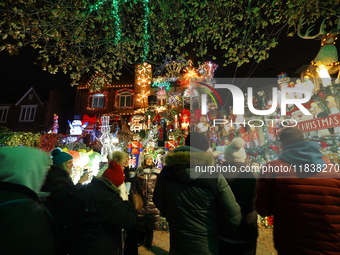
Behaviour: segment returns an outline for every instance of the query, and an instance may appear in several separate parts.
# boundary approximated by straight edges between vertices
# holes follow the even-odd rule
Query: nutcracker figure
[[[173,133],[169,133],[168,138],[170,140],[165,141],[165,150],[167,154],[170,151],[174,150],[178,145],[178,141],[175,140],[175,137]]]
[[[139,159],[139,157],[143,149],[143,144],[140,140],[140,135],[137,133],[133,135],[133,141],[130,141],[128,144],[128,153],[133,157],[135,157],[136,161],[136,165],[133,167],[138,167]]]
[[[255,127],[251,127],[251,140],[255,143],[255,147],[259,146],[259,135]]]

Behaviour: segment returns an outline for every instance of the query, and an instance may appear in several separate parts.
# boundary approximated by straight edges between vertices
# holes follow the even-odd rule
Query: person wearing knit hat
[[[53,165],[57,166],[63,169],[69,173],[70,176],[72,174],[73,162],[73,156],[68,153],[64,152],[59,148],[55,148],[57,149],[52,150],[51,155],[53,163]]]
[[[39,193],[48,170],[52,162],[47,153],[41,151],[35,148],[21,146],[19,147],[12,147],[6,146],[0,148],[0,218],[1,254],[33,254],[37,255],[54,254],[55,247],[53,235],[49,220],[45,213],[44,207],[39,198]]]
[[[226,162],[230,163],[233,162],[237,162],[244,163],[247,157],[244,147],[245,146],[245,142],[243,138],[237,137],[232,140],[231,144],[229,144],[226,148],[224,153]]]
[[[304,141],[304,137],[302,131],[296,128],[292,127],[286,127],[288,128],[284,128],[280,134],[279,138],[281,143],[283,147],[296,143],[302,142]]]
[[[237,203],[240,205],[243,218],[238,230],[232,234],[225,235],[221,234],[220,237],[220,246],[219,255],[230,254],[237,255],[256,254],[256,247],[258,234],[257,219],[257,213],[255,210],[255,200],[257,180],[254,174],[250,172],[241,172],[241,169],[247,167],[245,162],[247,157],[245,149],[245,143],[244,139],[240,137],[236,137],[232,141],[226,148],[224,152],[225,159],[224,166],[227,169],[232,169],[231,171],[223,173],[229,185],[235,196]]]
[[[197,132],[190,132],[186,138],[185,141],[185,145],[188,146],[204,151],[207,151],[209,148],[209,143],[207,138],[204,134]]]
[[[56,148],[50,152],[53,164],[48,172],[45,182],[41,190],[50,194],[46,199],[46,206],[53,216],[55,220],[57,232],[55,234],[58,241],[57,254],[67,254],[71,248],[72,242],[71,242],[73,233],[69,230],[72,229],[72,224],[76,216],[76,212],[78,212],[82,205],[79,201],[75,194],[81,187],[83,183],[89,180],[89,173],[84,174],[79,180],[77,184],[74,184],[71,177],[73,166],[73,157],[59,148]]]

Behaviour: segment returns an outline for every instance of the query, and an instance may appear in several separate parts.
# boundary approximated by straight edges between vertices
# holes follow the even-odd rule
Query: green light
[[[143,40],[144,47],[143,52],[143,62],[148,57],[150,49],[149,42],[149,24],[148,20],[150,15],[149,0],[142,0],[143,2],[144,11],[143,24],[143,29],[144,31],[142,40]],[[112,5],[111,14],[114,19],[115,31],[115,37],[114,41],[117,45],[121,40],[122,37],[121,22],[119,15],[119,0],[112,0]],[[90,12],[95,11],[97,11],[103,4],[107,2],[107,0],[100,0],[95,4],[90,6],[89,8]],[[132,0],[124,0],[125,3]],[[133,0],[133,4],[137,2],[137,0]]]
[[[101,0],[99,1],[95,4],[91,6],[90,7],[90,12],[95,11],[99,9],[101,5],[102,5],[108,0]]]
[[[115,42],[117,45],[120,41],[122,36],[121,29],[121,23],[119,15],[119,1],[117,0],[112,0],[112,8],[111,12],[113,17],[114,17],[115,23],[115,30],[116,28],[115,37]]]
[[[152,87],[164,87],[167,92],[170,88],[171,84],[170,82],[153,82]]]
[[[143,37],[144,43],[143,57],[143,61],[146,59],[149,53],[149,35],[148,26],[149,24],[148,19],[150,15],[150,9],[148,4],[149,2],[149,0],[143,0],[144,14],[143,23],[144,21],[144,39]]]

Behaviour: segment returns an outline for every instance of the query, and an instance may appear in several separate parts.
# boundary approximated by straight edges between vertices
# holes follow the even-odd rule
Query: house
[[[150,90],[152,78],[152,69],[151,64],[144,63],[135,66],[135,74],[128,76],[126,81],[119,81],[117,80],[111,83],[105,74],[98,72],[88,79],[84,81],[80,81],[77,87],[74,112],[74,118],[82,121],[82,123],[87,125],[84,129],[85,133],[93,134],[94,131],[100,130],[100,116],[106,115],[110,115],[110,124],[119,120],[128,123],[135,110],[148,106],[148,97],[150,94]],[[111,126],[111,131],[115,131],[115,126]]]
[[[59,120],[61,120],[60,127],[60,133],[65,133],[67,120],[74,115],[69,116],[70,112],[66,110],[72,108],[69,104],[73,104],[73,102],[69,100],[69,97],[65,97],[62,92],[56,89],[52,89],[44,94],[38,89],[31,87],[22,95],[18,94],[20,90],[12,94],[1,94],[0,113],[0,125],[9,129],[14,132],[48,133],[52,129],[54,113],[55,114],[59,115]],[[61,123],[65,121],[65,124]]]

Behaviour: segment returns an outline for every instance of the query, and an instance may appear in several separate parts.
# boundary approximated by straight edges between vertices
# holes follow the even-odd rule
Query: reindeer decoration
[[[314,24],[307,29],[304,35],[298,30],[298,36],[304,39],[321,39],[321,46],[319,51],[314,59],[305,71],[302,72],[301,77],[302,82],[307,77],[313,80],[315,94],[320,88],[321,78],[328,78],[321,75],[321,71],[327,70],[326,76],[330,79],[329,74],[333,74],[338,73],[335,82],[336,84],[340,83],[340,67],[338,59],[338,54],[337,49],[335,45],[338,35],[340,31],[340,18],[336,29],[331,30],[329,33],[324,28],[326,18],[321,22],[319,33],[313,36],[309,35],[312,30],[313,30]],[[301,18],[300,23],[301,26],[305,24]],[[324,84],[325,82],[323,80],[323,86],[327,86],[331,84]]]

